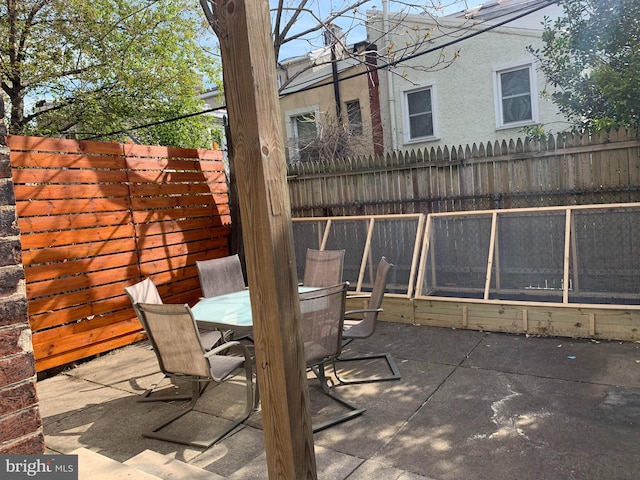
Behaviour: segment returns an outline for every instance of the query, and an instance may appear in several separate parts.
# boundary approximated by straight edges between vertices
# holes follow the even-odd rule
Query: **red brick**
[[[35,374],[35,361],[32,353],[26,353],[26,354],[9,357],[4,358],[0,357],[0,386],[8,385],[21,382],[34,376]]]
[[[0,266],[16,265],[20,264],[22,260],[21,249],[21,245],[19,240],[15,238],[9,239],[4,239],[0,237]]]
[[[13,184],[8,181],[2,181],[0,184],[0,205],[7,206],[15,206],[16,204],[13,188]]]
[[[0,295],[6,296],[17,292],[19,283],[25,278],[24,270],[21,265],[17,265],[13,266],[7,266],[0,269]],[[0,210],[0,220],[2,216],[2,212]]]
[[[29,350],[32,350],[28,326],[23,324],[21,325],[17,325],[11,328],[0,330],[0,357],[4,357],[26,352],[25,351],[24,345],[21,344],[21,339],[25,339],[22,343],[28,340],[29,346]]]
[[[15,411],[25,409],[31,406],[36,406],[38,402],[37,394],[35,386],[35,382],[31,381],[1,390],[0,391],[0,416],[3,416]]]
[[[23,455],[38,454],[45,454],[45,441],[43,432],[39,431],[28,437],[22,439],[13,443],[0,446],[0,454],[16,455],[19,454]]]
[[[4,443],[27,435],[31,433],[36,433],[42,426],[40,414],[38,408],[32,408],[27,410],[19,412],[13,415],[10,415],[0,419],[0,443]]]
[[[19,323],[27,323],[27,301],[23,293],[22,295],[16,295],[10,298],[0,299],[0,326],[4,326]]]
[[[15,211],[12,209],[7,210],[0,210],[0,230],[4,235],[11,236],[19,235],[20,232],[17,225],[17,220]]]

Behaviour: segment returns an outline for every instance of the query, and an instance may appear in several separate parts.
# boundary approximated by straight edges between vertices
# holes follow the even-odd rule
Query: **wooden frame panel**
[[[418,258],[422,242],[425,218],[424,214],[398,214],[396,215],[363,215],[343,217],[321,217],[293,218],[294,230],[294,241],[298,246],[302,240],[296,238],[295,223],[317,222],[320,226],[318,233],[321,237],[319,244],[321,249],[326,249],[332,229],[344,222],[361,223],[366,232],[366,236],[363,242],[363,250],[360,258],[354,260],[359,265],[355,283],[351,287],[353,291],[360,293],[367,293],[363,288],[365,281],[364,277],[367,270],[371,271],[378,259],[372,259],[372,251],[375,247],[378,251],[384,247],[374,243],[373,238],[376,227],[389,220],[404,222],[415,222],[416,226],[411,246],[411,261],[406,265],[395,265],[395,268],[404,268],[408,273],[408,280],[406,284],[391,285],[389,287],[404,291],[406,293],[391,294],[387,295],[397,295],[410,298],[413,294],[418,265]],[[343,248],[348,251],[352,246],[346,245],[333,245],[332,248]],[[388,260],[395,264],[394,259],[385,254]],[[319,248],[314,245],[308,248]]]

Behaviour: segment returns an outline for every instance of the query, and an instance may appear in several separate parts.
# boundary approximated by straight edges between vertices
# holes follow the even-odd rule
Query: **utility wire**
[[[343,77],[338,80],[340,82],[361,76],[370,74],[371,72],[394,67],[401,63],[433,52],[456,44],[484,33],[490,31],[543,9],[559,1],[557,0],[542,0],[540,4],[515,16],[511,16],[507,19],[476,31],[470,34],[445,43],[432,48],[420,51],[408,56],[399,58],[398,60],[374,67],[358,73]],[[84,139],[91,140],[108,136],[120,134],[135,130],[173,122],[216,111],[226,109],[226,104],[222,106],[176,117],[116,131],[105,134],[95,135]],[[306,87],[284,94],[283,97],[294,94],[309,91],[315,89],[333,85],[333,81],[327,81],[327,82]],[[472,27],[462,27],[457,31],[467,30]],[[490,20],[484,20],[481,24],[487,23]],[[510,12],[503,15],[510,15],[514,12]]]
[[[133,130],[136,130],[164,124],[208,113],[224,109],[226,108],[226,105],[218,107],[204,110],[172,118],[162,120],[134,127],[130,127],[116,131],[104,134],[96,135],[88,137],[83,140],[91,140],[107,136],[115,135],[129,132]]]

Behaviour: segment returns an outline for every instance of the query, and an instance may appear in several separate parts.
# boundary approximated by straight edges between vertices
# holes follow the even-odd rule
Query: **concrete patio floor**
[[[362,416],[314,435],[319,480],[330,480],[433,480],[637,479],[640,475],[640,343],[544,338],[387,323],[381,323],[373,338],[353,343],[348,352],[392,352],[403,376],[400,381],[337,386],[340,395],[367,409]],[[259,410],[221,442],[206,450],[145,438],[140,434],[182,406],[184,402],[136,402],[142,392],[161,378],[153,352],[145,342],[106,354],[37,383],[48,453],[71,453],[82,447],[117,461],[133,463],[152,451],[201,469],[179,474],[160,464],[146,466],[160,478],[256,480],[268,478]],[[206,392],[195,412],[187,415],[180,426],[196,436],[203,430],[218,428],[230,411],[225,398],[242,399],[242,376]],[[309,377],[313,421],[328,413],[326,398],[319,392],[316,381]],[[81,466],[80,479],[96,478]]]

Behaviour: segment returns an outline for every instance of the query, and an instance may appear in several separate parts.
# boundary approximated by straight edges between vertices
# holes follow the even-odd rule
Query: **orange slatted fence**
[[[165,302],[192,303],[201,295],[195,261],[228,255],[230,224],[227,185],[221,151],[186,149],[46,138],[9,136],[8,140],[23,253],[29,311],[37,369],[41,372],[144,339],[144,334],[122,289],[148,276],[156,283]]]

